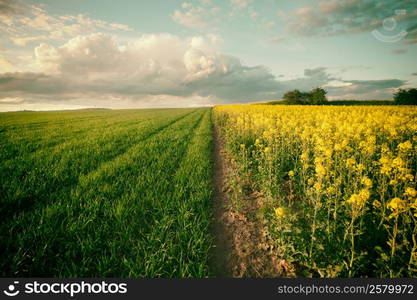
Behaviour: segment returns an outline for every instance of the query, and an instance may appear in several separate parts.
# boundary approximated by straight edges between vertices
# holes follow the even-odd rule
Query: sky
[[[417,0],[202,0],[188,1],[166,0],[42,0],[0,0],[0,111],[73,109],[89,107],[108,108],[191,107],[281,99],[284,93],[293,89],[306,91],[320,86],[328,90],[328,99],[392,99],[393,92],[399,88],[417,87]]]

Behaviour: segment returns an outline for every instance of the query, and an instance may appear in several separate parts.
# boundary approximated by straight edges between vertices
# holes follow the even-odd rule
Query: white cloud
[[[0,98],[0,103],[3,104],[18,104],[24,102],[24,99],[20,97],[7,97],[3,98]]]
[[[46,36],[42,35],[42,36],[21,37],[11,38],[14,44],[18,46],[26,46],[26,44],[31,43],[45,41],[49,40],[50,39]]]
[[[245,8],[249,5],[252,0],[230,0],[230,2],[233,7],[240,8]]]
[[[208,23],[204,20],[204,16],[203,15],[205,11],[202,7],[185,7],[189,9],[183,11],[179,10],[175,10],[172,16],[172,19],[176,22],[185,26],[193,28],[201,28],[206,27]]]
[[[16,46],[25,46],[30,43],[36,43],[41,41],[56,40],[62,40],[82,34],[92,33],[100,31],[128,31],[132,30],[127,24],[112,23],[92,18],[84,14],[72,15],[56,16],[49,14],[39,6],[26,4],[22,2],[17,2],[13,4],[13,9],[4,9],[0,11],[0,32],[4,38],[9,38]]]
[[[323,86],[325,88],[330,87],[328,88],[337,87],[335,88],[340,87],[347,87],[352,85],[352,83],[348,82],[347,82],[336,80],[329,82]]]
[[[4,72],[11,72],[15,70],[15,67],[13,63],[2,56],[0,54],[0,70]]]
[[[144,35],[120,49],[113,36],[106,34],[93,34],[86,36],[79,36],[70,40],[60,47],[55,47],[45,43],[35,48],[36,62],[41,72],[47,74],[56,74],[74,77],[84,80],[111,80],[117,82],[126,82],[127,79],[134,80],[141,84],[145,82],[150,83],[156,81],[179,87],[182,83],[208,77],[214,73],[221,74],[230,72],[232,67],[236,65],[237,60],[221,54],[216,49],[220,39],[214,35],[200,36],[184,39],[169,34],[149,35]]]
[[[181,6],[183,6],[181,7],[185,9],[191,7],[192,5],[192,3],[188,2],[183,2]]]
[[[238,58],[222,54],[217,48],[221,41],[216,35],[197,36],[183,39],[171,34],[145,35],[122,46],[113,36],[108,34],[93,34],[85,36],[78,36],[57,47],[47,43],[43,43],[35,48],[35,63],[39,73],[7,73],[0,76],[0,97],[12,97],[23,94],[28,99],[42,98],[69,99],[88,95],[95,99],[111,95],[135,99],[161,95],[185,98],[194,97],[228,102],[245,101],[245,99],[263,99],[269,95],[279,93],[280,85],[264,66],[247,67],[243,65]]]
[[[172,20],[178,23],[187,27],[200,30],[207,29],[214,30],[213,25],[218,23],[220,19],[219,14],[221,11],[220,7],[216,5],[210,0],[201,0],[200,3],[195,3],[185,2],[181,4],[181,8],[174,11],[171,15]]]

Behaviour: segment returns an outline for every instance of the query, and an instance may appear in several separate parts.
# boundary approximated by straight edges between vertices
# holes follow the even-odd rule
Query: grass
[[[2,276],[105,277],[205,277],[209,275],[207,267],[211,240],[209,232],[211,185],[211,131],[210,109],[162,109],[158,110],[96,111],[26,113],[9,113],[0,115],[1,156],[0,173],[1,213],[4,217],[0,226],[0,263]]]

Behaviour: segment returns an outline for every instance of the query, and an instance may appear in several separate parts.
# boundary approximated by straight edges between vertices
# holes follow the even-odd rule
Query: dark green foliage
[[[285,95],[283,97],[287,104],[302,104],[303,97],[303,93],[296,89],[283,94]]]
[[[412,88],[408,89],[400,89],[395,93],[394,94],[394,100],[396,104],[403,105],[417,105],[417,89],[415,88]]]
[[[283,97],[286,104],[307,105],[321,105],[326,103],[327,102],[327,98],[326,97],[327,91],[319,87],[318,87],[308,92],[302,92],[296,89],[285,93]]]
[[[327,102],[327,98],[326,97],[327,91],[322,88],[318,87],[314,89],[309,93],[309,97],[308,98],[310,103],[307,104],[317,105],[321,105]]]

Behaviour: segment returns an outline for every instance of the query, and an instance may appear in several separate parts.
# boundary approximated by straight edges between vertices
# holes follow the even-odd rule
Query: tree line
[[[324,105],[328,103],[327,95],[327,91],[321,87],[313,88],[310,92],[304,92],[297,89],[289,91],[284,94],[283,98],[287,104],[304,105]],[[411,88],[409,89],[400,89],[395,92],[393,96],[394,100],[394,104],[401,105],[417,105],[417,88]]]

